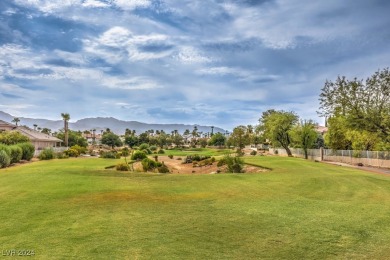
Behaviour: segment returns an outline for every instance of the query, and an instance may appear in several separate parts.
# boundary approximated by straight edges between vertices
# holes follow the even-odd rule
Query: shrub
[[[22,148],[23,152],[22,156],[22,160],[26,160],[29,161],[33,158],[35,150],[35,148],[33,144],[29,143],[25,142],[27,143],[23,143],[17,144],[17,145]]]
[[[211,161],[213,164],[216,160],[215,157],[211,157]]]
[[[80,145],[73,145],[75,146],[71,146],[70,149],[73,149],[77,151],[78,153],[78,155],[83,154],[85,154],[87,152],[87,148],[79,146]]]
[[[165,151],[162,149],[161,148],[158,152],[158,154],[165,154]]]
[[[126,147],[124,147],[121,151],[121,155],[125,157],[129,156],[130,152],[130,150]]]
[[[68,150],[64,151],[64,155],[65,154],[69,157],[78,157],[79,155],[79,153],[76,149],[70,148]]]
[[[148,157],[147,156],[143,151],[135,151],[132,156],[131,159],[134,160],[142,160]]]
[[[39,155],[38,158],[41,160],[50,160],[55,158],[55,154],[52,148],[48,148],[44,149]]]
[[[154,170],[154,169],[162,166],[162,163],[158,162],[155,161],[148,158],[144,158],[141,163],[144,171],[147,172],[145,171],[150,171]]]
[[[173,155],[169,155],[167,156],[171,159],[173,159]]]
[[[155,151],[157,151],[157,146],[153,145],[154,146],[150,146],[149,149],[154,152]]]
[[[257,151],[253,150],[250,152],[250,156],[251,155],[255,156],[257,153]]]
[[[101,153],[100,157],[103,158],[113,159],[117,159],[117,155],[116,153],[112,151],[107,151],[109,152],[101,152]]]
[[[17,145],[13,145],[9,147],[10,151],[10,155],[9,153],[11,159],[11,163],[18,163],[22,158],[23,152],[22,148]]]
[[[137,148],[140,150],[150,149],[149,148],[149,144],[145,143],[143,143]]]
[[[57,159],[65,159],[69,158],[69,156],[63,152],[57,152],[55,155]]]
[[[142,149],[144,150],[140,150],[142,151],[146,154],[152,154],[152,151],[149,149]]]
[[[217,166],[220,167],[226,164],[225,160],[223,159],[222,159],[218,161]]]
[[[0,150],[0,168],[4,168],[9,166],[11,161],[11,158],[10,157],[5,150]]]
[[[9,157],[11,153],[11,151],[10,146],[6,145],[0,143],[0,150],[1,150],[6,152]]]
[[[161,173],[170,173],[169,168],[164,164],[163,164],[157,168],[158,172]]]
[[[244,162],[243,161],[240,157],[236,156],[237,157],[232,157],[228,155],[224,157],[224,160],[227,166],[227,172],[234,173],[241,173],[243,169]]]
[[[129,165],[125,163],[120,163],[116,165],[116,170],[119,171],[129,171],[130,169]]]
[[[195,161],[201,161],[201,157],[197,154],[196,154],[192,156],[192,160]]]

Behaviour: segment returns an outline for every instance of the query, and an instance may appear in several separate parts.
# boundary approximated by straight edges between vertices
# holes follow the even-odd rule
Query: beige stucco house
[[[49,147],[57,147],[61,145],[62,140],[52,136],[34,130],[24,126],[17,126],[7,122],[0,120],[0,131],[15,131],[19,132],[30,139],[30,140],[35,147],[35,150],[42,150]]]

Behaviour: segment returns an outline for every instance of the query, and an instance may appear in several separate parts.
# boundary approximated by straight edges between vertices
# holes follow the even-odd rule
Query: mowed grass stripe
[[[113,170],[104,170],[105,166],[116,164],[120,160],[106,160],[97,158],[60,160],[41,162],[0,170],[0,213],[2,217],[0,243],[4,249],[35,249],[37,259],[57,259],[66,258],[89,259],[132,259],[136,258],[181,259],[185,258],[240,259],[289,259],[386,258],[390,253],[388,246],[390,239],[390,179],[386,176],[372,174],[357,170],[307,161],[294,158],[264,157],[248,157],[247,162],[274,169],[261,174],[167,175],[136,173],[120,173]]]

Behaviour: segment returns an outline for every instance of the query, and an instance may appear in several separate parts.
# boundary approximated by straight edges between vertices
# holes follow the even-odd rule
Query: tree
[[[68,143],[69,147],[73,146],[78,145],[82,147],[87,147],[88,145],[87,139],[83,137],[81,132],[76,131],[68,130]],[[64,141],[65,139],[65,134],[63,130],[62,130],[54,136]]]
[[[138,137],[134,135],[126,135],[125,138],[125,142],[124,140],[125,144],[126,144],[130,147],[132,148],[133,146],[137,146],[139,143]]]
[[[218,133],[215,134],[210,138],[209,143],[210,146],[216,146],[220,147],[225,145],[226,139],[226,138],[223,134],[218,132]]]
[[[390,72],[388,68],[376,72],[365,81],[356,79],[349,80],[344,77],[338,77],[335,82],[330,81],[326,81],[319,98],[321,111],[319,114],[326,117],[338,117],[342,116],[345,120],[346,128],[359,131],[365,131],[378,134],[384,142],[390,142]]]
[[[111,146],[112,148],[122,146],[122,141],[121,141],[119,136],[111,132],[107,132],[102,136],[101,143],[103,144]]]
[[[29,142],[30,142],[30,139],[22,134],[16,131],[6,131],[4,132],[0,132],[0,143],[8,145],[12,145],[20,143]]]
[[[41,132],[42,133],[49,135],[51,134],[51,129],[47,128],[43,128]]]
[[[247,134],[247,130],[245,126],[241,125],[235,128],[234,127],[232,134],[231,134],[229,139],[231,144],[238,148],[241,151],[245,146],[245,145],[249,144],[249,139]]]
[[[20,121],[21,120],[17,117],[16,117],[11,121],[14,122],[17,127],[18,125],[18,124]]]
[[[201,138],[199,141],[200,146],[203,148],[205,148],[206,147],[208,142],[207,143],[207,138]]]
[[[348,130],[348,124],[346,118],[343,116],[338,116],[336,117],[332,117],[328,119],[328,130],[326,134],[325,135],[325,144],[330,148],[334,150],[348,150],[352,149],[352,144],[350,140],[348,139],[346,135]]]
[[[272,109],[262,113],[262,117],[259,119],[260,127],[264,133],[264,136],[269,139],[274,147],[280,146],[284,148],[289,156],[292,156],[291,149],[290,151],[289,146],[292,141],[291,135],[290,131],[297,122],[299,117],[293,112],[282,111],[284,110],[277,111]]]
[[[68,122],[70,119],[70,115],[67,113],[61,113],[62,119],[63,117],[64,125],[64,133],[65,131],[64,142],[65,146],[68,147],[68,141],[69,137],[68,130]]]
[[[308,149],[312,148],[314,144],[317,139],[317,133],[315,130],[315,125],[312,120],[305,120],[303,121],[302,121],[294,127],[292,131],[293,133],[294,138],[299,145],[301,146],[304,151],[305,159],[308,159]]]
[[[182,136],[177,134],[178,135],[174,135],[172,138],[172,142],[177,146],[181,146],[183,142],[183,140],[184,140]]]
[[[35,131],[38,125],[37,124],[33,124],[34,129]]]

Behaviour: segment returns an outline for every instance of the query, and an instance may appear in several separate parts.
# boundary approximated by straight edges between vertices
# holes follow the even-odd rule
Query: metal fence
[[[308,149],[308,159],[315,160],[324,161],[328,161],[344,163],[350,164],[354,165],[361,164],[368,166],[390,168],[390,151],[369,151],[347,150],[340,150],[322,149],[322,154],[320,149]],[[304,158],[304,153],[303,149],[297,148],[291,148],[292,155],[296,157]],[[287,156],[285,149],[277,148],[279,149],[270,149],[270,153],[278,154],[282,156]]]

